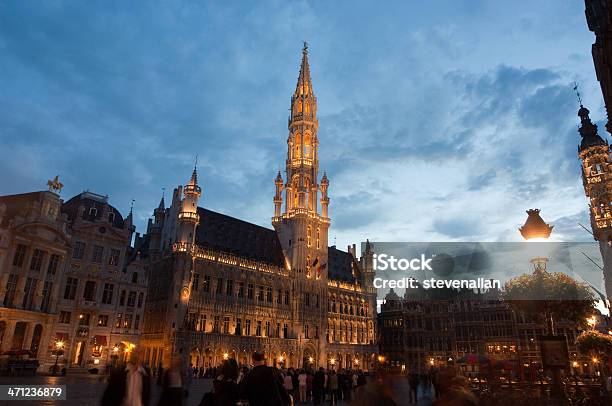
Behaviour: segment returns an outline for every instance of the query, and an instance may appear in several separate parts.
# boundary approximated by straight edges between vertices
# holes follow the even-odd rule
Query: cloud
[[[227,4],[117,3],[114,7],[93,3],[66,7],[59,3],[3,3],[0,7],[0,66],[4,85],[0,97],[0,149],[11,152],[0,163],[0,194],[20,193],[43,188],[47,178],[61,174],[65,199],[85,189],[111,195],[111,202],[125,213],[134,198],[138,230],[142,231],[164,188],[168,191],[189,178],[196,154],[203,191],[202,205],[268,227],[273,209],[274,177],[286,159],[287,115],[301,56],[301,40],[309,40],[314,89],[319,101],[320,165],[330,179],[332,230],[340,246],[363,240],[515,239],[526,208],[538,207],[560,235],[578,238],[572,222],[587,212],[577,157],[576,107],[570,87],[579,80],[595,121],[604,117],[601,98],[589,55],[591,39],[579,4],[559,6],[552,1],[524,5],[466,1],[435,2],[426,6],[393,1],[384,8],[367,3],[335,4],[273,1]],[[367,19],[368,24],[352,24]]]

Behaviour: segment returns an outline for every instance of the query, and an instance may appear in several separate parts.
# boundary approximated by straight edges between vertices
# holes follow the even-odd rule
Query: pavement
[[[37,405],[79,406],[92,406],[99,405],[102,394],[106,386],[106,377],[94,375],[69,375],[64,377],[60,376],[34,376],[12,377],[0,377],[0,385],[18,384],[23,385],[66,385],[67,400],[63,401],[0,401],[0,405],[16,406]],[[212,379],[193,379],[185,406],[197,406],[205,393],[212,389]],[[389,395],[395,400],[398,405],[409,405],[409,386],[406,378],[397,377],[389,384]],[[431,392],[420,387],[418,405],[431,405]],[[160,388],[153,384],[151,405],[155,406],[160,393]],[[350,405],[350,403],[339,401],[338,406]],[[303,405],[312,405],[311,401]],[[329,401],[324,404],[329,406]]]

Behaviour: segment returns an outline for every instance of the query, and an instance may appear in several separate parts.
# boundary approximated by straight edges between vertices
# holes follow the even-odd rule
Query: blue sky
[[[577,223],[588,224],[587,202],[582,189],[576,147],[579,141],[573,81],[580,83],[583,97],[603,135],[604,109],[589,50],[595,37],[587,28],[582,0],[512,1],[453,0],[422,2],[329,2],[262,1],[258,2],[0,2],[0,147],[2,151],[0,195],[44,189],[45,181],[58,173],[65,186],[62,196],[66,199],[86,189],[110,196],[111,203],[125,214],[134,198],[137,224],[141,233],[162,192],[187,181],[197,153],[205,207],[269,227],[273,212],[274,176],[285,159],[289,100],[296,83],[303,39],[309,41],[311,70],[318,102],[321,169],[327,171],[330,181],[332,227],[329,238],[341,247],[368,238],[379,241],[482,240],[519,240],[517,228],[526,218],[525,209],[539,207],[545,220],[556,225],[556,239],[570,240],[590,239]]]

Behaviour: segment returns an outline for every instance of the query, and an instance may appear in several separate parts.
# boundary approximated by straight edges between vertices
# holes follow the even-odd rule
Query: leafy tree
[[[601,355],[605,355],[612,354],[612,335],[606,334],[596,331],[584,331],[576,338],[576,344],[579,351],[584,354]]]
[[[546,322],[548,334],[554,334],[553,321],[557,319],[564,319],[575,323],[580,326],[585,326],[586,318],[593,313],[595,301],[591,289],[585,284],[577,282],[566,274],[557,272],[551,273],[537,269],[534,273],[521,275],[506,282],[502,298],[507,301],[514,310],[524,313],[539,322]]]

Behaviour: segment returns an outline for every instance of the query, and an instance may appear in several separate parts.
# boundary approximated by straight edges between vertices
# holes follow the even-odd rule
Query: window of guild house
[[[100,314],[98,317],[97,327],[105,327],[108,325],[108,321],[109,317],[108,315]]]
[[[115,324],[115,328],[120,328],[122,323],[122,313],[117,313],[116,321]]]
[[[133,328],[132,327],[133,314],[126,313],[124,323],[124,328],[129,329]]]
[[[272,293],[272,289],[271,287],[267,287],[266,290],[266,300],[268,303],[272,303],[273,302]]]
[[[141,292],[138,294],[138,298],[137,307],[140,308],[142,307],[144,298],[144,292]]]
[[[38,279],[28,277],[26,281],[22,303],[22,307],[27,310],[32,310],[34,295],[38,283]]]
[[[5,297],[3,302],[4,306],[12,306],[16,291],[16,288],[19,276],[15,274],[10,274],[8,280],[6,287]]]
[[[219,326],[220,320],[220,316],[214,316],[213,325],[213,332],[215,333],[219,333],[220,331],[220,324]]]
[[[282,302],[282,289],[278,289],[278,294],[276,299],[276,303],[279,304],[283,303]]]
[[[56,272],[60,261],[60,256],[56,254],[51,254],[47,270],[49,275],[55,275]]]
[[[304,293],[304,301],[306,306],[310,306],[310,294],[308,293]]]
[[[102,262],[103,250],[104,250],[103,246],[95,245],[94,244],[92,255],[92,262],[95,263],[100,263]]]
[[[207,293],[211,292],[210,291],[210,287],[211,277],[207,275],[204,276],[203,287],[203,291]]]
[[[257,295],[257,300],[259,301],[263,301],[264,299],[264,288],[263,286],[259,286],[258,288]]]
[[[135,271],[132,275],[132,282],[133,284],[137,284],[138,282],[138,273],[136,272]]]
[[[96,283],[93,281],[86,281],[83,293],[83,298],[88,301],[93,301],[95,298],[95,291]]]
[[[309,335],[309,328],[308,324],[305,324],[304,329],[304,335],[306,339],[310,338]]]
[[[277,322],[276,325],[275,337],[280,338],[280,322]]]
[[[91,315],[88,313],[84,313],[79,315],[79,325],[89,326],[90,322]]]
[[[238,285],[238,297],[240,298],[244,297],[244,289],[245,283],[243,282],[239,282]]]
[[[241,327],[242,329],[241,322],[241,318],[237,318],[236,321],[235,331],[235,335],[241,336],[242,334]]]
[[[52,291],[53,283],[49,281],[45,281],[43,287],[42,296],[41,307],[41,311],[44,312],[48,312],[50,309],[51,295]]]
[[[270,328],[271,326],[270,321],[266,321],[265,328],[265,335],[266,337],[270,337],[271,330]]]
[[[289,291],[287,290],[285,290],[284,303],[285,305],[289,305]]]
[[[65,311],[60,311],[59,319],[59,323],[64,324],[70,324],[71,314],[71,312]]]
[[[42,250],[38,249],[34,249],[34,251],[31,260],[30,266],[30,270],[38,272],[40,272],[44,258],[45,254],[46,253]]]
[[[200,274],[198,273],[193,273],[192,276],[192,290],[196,292],[199,290],[199,286]]]
[[[13,259],[13,265],[20,268],[23,266],[24,261],[27,250],[27,246],[20,244],[19,243],[16,247],[15,252]]]
[[[137,330],[139,329],[140,319],[140,315],[135,315],[134,324],[134,329]]]
[[[113,212],[109,212],[108,215],[108,221],[109,223],[113,223],[115,219],[115,213]]]
[[[126,292],[126,290],[122,290],[120,296],[120,298],[119,305],[122,306],[125,304]]]
[[[80,241],[75,241],[77,242],[74,242],[73,250],[73,254],[72,255],[73,259],[83,259],[85,250],[85,243]]]
[[[233,294],[233,280],[228,280],[226,286],[226,295],[228,296],[232,296]]]
[[[257,321],[256,332],[255,336],[260,337],[262,332],[262,321]]]
[[[283,326],[283,338],[288,338],[288,324],[285,323]]]
[[[251,300],[253,299],[253,293],[254,285],[252,284],[248,284],[247,298]]]
[[[127,302],[127,306],[130,307],[134,307],[136,303],[136,299],[137,293],[136,291],[130,291],[128,297]]]
[[[224,317],[223,326],[223,333],[225,334],[229,334],[229,326],[230,318],[227,316]]]
[[[223,279],[221,278],[217,278],[216,294],[221,295],[223,291]]]
[[[112,266],[118,266],[119,262],[120,254],[120,250],[116,249],[111,249],[110,252],[109,256],[109,260],[108,264]]]
[[[246,336],[250,336],[251,334],[251,320],[247,319],[245,322],[245,334]]]
[[[114,285],[115,284],[105,283],[104,286],[102,298],[102,303],[107,304],[112,304]]]
[[[64,295],[64,299],[70,300],[74,300],[76,295],[76,292],[78,284],[78,279],[74,278],[68,277],[66,283]]]

